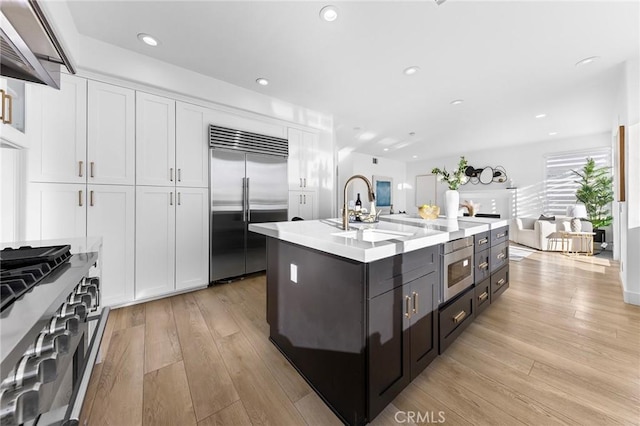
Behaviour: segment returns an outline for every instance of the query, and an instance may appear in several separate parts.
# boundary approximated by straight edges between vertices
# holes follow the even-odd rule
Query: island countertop
[[[377,223],[367,224],[351,224],[351,231],[343,231],[340,219],[336,219],[249,224],[250,231],[338,256],[365,263],[439,244],[455,239],[487,231],[491,228],[488,223],[476,223],[453,220],[437,219],[430,223],[421,219],[413,219],[407,216],[403,219],[399,214],[397,220],[389,221],[387,216]]]

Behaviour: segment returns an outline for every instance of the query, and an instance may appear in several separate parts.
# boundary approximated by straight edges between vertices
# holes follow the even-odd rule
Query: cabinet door
[[[88,182],[103,184],[126,184],[133,185],[135,181],[135,94],[133,90],[89,80],[88,85],[87,159],[88,163]]]
[[[300,217],[300,208],[302,201],[302,191],[289,191],[288,217],[290,221],[295,217]]]
[[[174,188],[168,187],[154,187],[136,186],[136,242],[135,299],[141,299],[162,294],[166,294],[174,290],[175,274],[175,197]]]
[[[86,183],[86,107],[87,83],[85,79],[63,74],[61,78],[61,89],[57,90],[49,87],[39,86],[33,90],[33,95],[29,107],[30,111],[27,118],[30,123],[29,139],[31,147],[29,154],[29,180],[33,182]]]
[[[103,246],[100,261],[102,275],[101,286],[101,293],[102,303],[106,306],[133,301],[134,293],[134,273],[135,259],[134,245],[135,229],[135,191],[134,186],[88,185],[87,235],[103,237]]]
[[[209,217],[208,188],[177,188],[176,225],[176,289],[178,290],[207,285],[209,281]]]
[[[33,183],[28,185],[26,236],[28,240],[72,238],[82,238],[86,236],[86,184],[65,184]]]
[[[142,185],[167,186],[175,184],[175,101],[170,99],[141,92],[136,92],[136,185]]]
[[[302,132],[302,154],[300,159],[301,161],[301,170],[303,181],[303,187],[310,189],[317,188],[319,184],[318,140],[318,135],[310,132]]]
[[[176,185],[183,187],[195,187],[206,188],[208,184],[208,128],[211,114],[210,110],[189,104],[178,102],[176,106]]]
[[[404,285],[370,299],[368,316],[369,326],[369,393],[370,409],[369,418],[373,418],[385,408],[410,382],[410,341],[409,320],[411,301],[408,285]]]
[[[28,146],[26,123],[30,121],[25,120],[26,105],[30,102],[28,99],[32,84],[25,84],[25,82],[13,79],[8,80],[0,77],[0,89],[3,97],[2,108],[0,112],[0,134],[3,140],[8,142],[13,145],[24,147]]]
[[[301,193],[302,197],[301,202],[299,213],[299,216],[306,220],[316,219],[315,210],[314,211],[315,203],[315,192],[309,191],[305,191]]]
[[[289,128],[288,131],[289,151],[288,162],[288,172],[289,190],[299,190],[303,188],[303,179],[301,167],[302,160],[301,157],[303,155],[302,148],[302,132],[297,129]]]
[[[418,376],[426,367],[438,355],[438,343],[437,339],[438,325],[438,316],[436,303],[439,275],[437,271],[406,284],[411,286],[410,290],[411,302],[411,326],[410,330],[411,352],[411,380]]]

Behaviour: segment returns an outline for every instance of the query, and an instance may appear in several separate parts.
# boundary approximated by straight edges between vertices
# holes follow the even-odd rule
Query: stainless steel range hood
[[[68,57],[64,52],[60,43],[46,19],[36,0],[0,0],[0,37],[1,41],[0,64],[1,75],[7,77],[48,85],[59,89],[60,83],[60,65],[64,65],[70,73],[75,74],[75,70]]]

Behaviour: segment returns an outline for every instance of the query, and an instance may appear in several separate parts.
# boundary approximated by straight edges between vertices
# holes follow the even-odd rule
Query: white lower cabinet
[[[209,193],[207,188],[176,188],[177,194],[176,217],[176,280],[175,284],[176,290],[183,290],[208,284],[209,280],[209,214],[208,201]]]
[[[316,191],[289,191],[289,211],[288,215],[290,220],[296,216],[305,220],[310,220],[317,219],[316,206]]]
[[[209,239],[208,224],[208,189],[202,188],[149,187],[139,185],[136,189],[136,271],[135,299],[143,299],[208,284],[208,243]]]
[[[135,196],[135,188],[131,186],[105,185],[88,185],[87,214],[87,236],[101,236],[103,241],[102,253],[99,262],[101,273],[101,303],[105,306],[111,306],[132,301],[134,296],[134,274],[135,260],[134,256]]]
[[[29,183],[27,189],[27,207],[26,240],[42,240],[66,238],[81,238],[86,236],[86,196],[86,185],[82,184],[47,183]]]

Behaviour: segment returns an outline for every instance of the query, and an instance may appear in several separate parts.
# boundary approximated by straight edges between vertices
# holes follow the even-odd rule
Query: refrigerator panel
[[[211,226],[210,275],[210,281],[214,281],[245,274],[246,240],[246,222],[247,218],[244,208],[246,202],[245,197],[245,154],[241,153],[216,150],[211,150],[210,154]]]
[[[251,273],[261,271],[266,269],[266,236],[249,231],[247,232],[246,257],[246,272]],[[250,223],[257,223],[272,222],[287,221],[288,210],[286,208],[278,210],[255,210],[250,212]]]
[[[286,158],[277,156],[253,154],[247,153],[246,158],[247,194],[249,210],[253,211],[258,210],[280,210],[288,208],[288,186],[287,173],[288,167]]]

